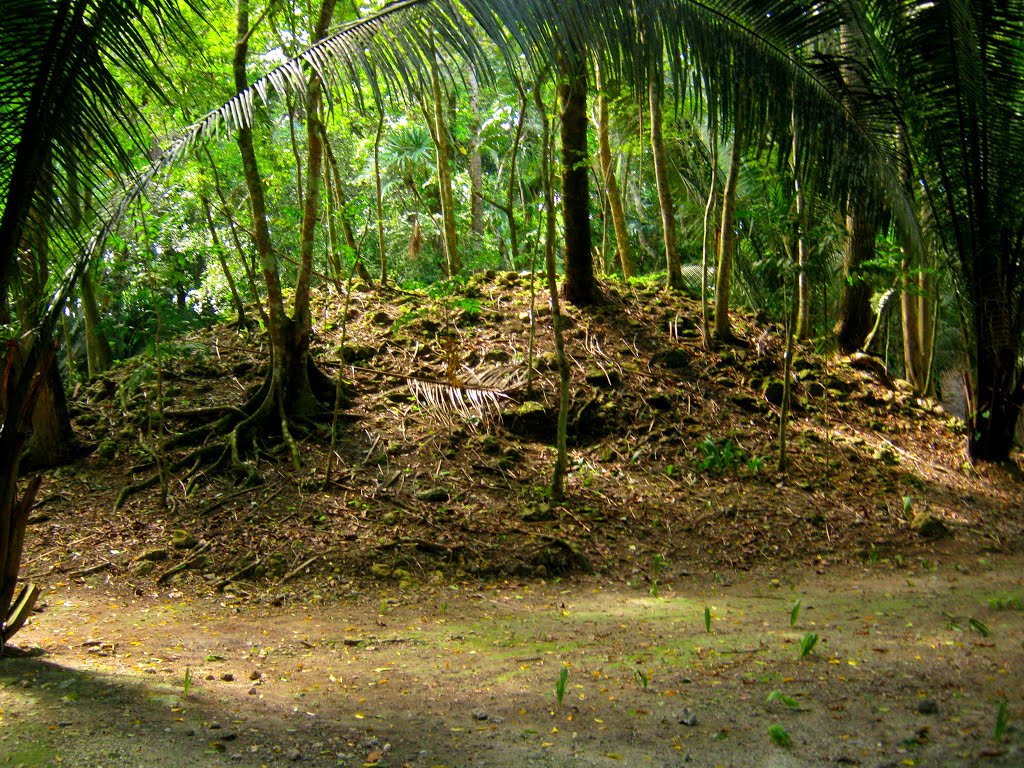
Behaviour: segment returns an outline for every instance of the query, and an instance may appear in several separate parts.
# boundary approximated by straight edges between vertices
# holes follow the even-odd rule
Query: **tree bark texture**
[[[436,149],[436,163],[438,178],[438,186],[442,217],[442,238],[449,278],[461,274],[461,258],[458,247],[450,162],[450,152],[445,118],[443,96],[438,68],[435,61],[431,68],[432,109],[433,125],[432,132]]]
[[[662,105],[663,89],[653,79],[648,89],[651,129],[651,144],[662,225],[667,282],[670,287],[680,291],[684,288],[679,260],[677,242],[677,230],[674,206],[669,180],[669,172],[664,143]]]
[[[624,210],[616,178],[611,149],[608,102],[599,68],[595,79],[598,92],[598,112],[597,127],[601,172],[613,224],[616,242],[617,256],[624,280],[634,277],[636,273]]]
[[[723,195],[718,254],[715,276],[714,335],[721,340],[730,340],[733,336],[731,326],[730,307],[731,277],[737,241],[736,232],[736,192],[740,167],[742,139],[742,115],[738,109],[728,170]]]
[[[472,231],[477,237],[482,237],[484,230],[483,187],[483,179],[480,130],[481,126],[480,94],[476,71],[474,65],[469,65],[467,72],[467,82],[469,90],[469,105],[470,109],[469,126],[470,139],[469,152],[469,167],[471,194],[471,225]]]
[[[588,121],[587,112],[587,77],[582,67],[573,70],[568,79],[559,83],[560,123],[562,178],[562,211],[563,215],[565,276],[563,291],[566,300],[577,306],[587,306],[595,303],[597,295],[593,266],[590,220],[589,169],[587,138]]]
[[[879,227],[877,215],[867,210],[859,211],[854,210],[847,218],[848,238],[843,273],[845,279],[842,286],[838,311],[838,316],[834,331],[839,349],[843,354],[850,354],[862,349],[873,324],[873,314],[870,303],[873,289],[861,274],[862,265],[875,256],[875,241]]]

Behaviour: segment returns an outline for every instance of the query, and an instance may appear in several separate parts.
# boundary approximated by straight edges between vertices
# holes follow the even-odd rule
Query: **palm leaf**
[[[485,426],[501,416],[501,403],[509,399],[509,392],[522,384],[521,372],[517,369],[491,369],[477,372],[465,367],[463,371],[463,381],[456,383],[423,377],[411,376],[406,377],[407,385],[413,396],[437,418],[446,425],[454,428],[459,422],[475,429],[478,425]]]

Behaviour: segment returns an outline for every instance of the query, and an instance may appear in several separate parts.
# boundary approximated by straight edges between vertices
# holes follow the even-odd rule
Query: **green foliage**
[[[696,461],[696,468],[700,471],[712,475],[721,475],[735,470],[742,460],[742,452],[736,447],[730,438],[720,442],[715,440],[708,435],[697,447],[700,454]]]
[[[712,620],[710,608],[711,607],[705,606],[703,615],[705,631],[709,634],[711,631],[711,624]]]
[[[780,703],[789,708],[798,709],[800,708],[800,703],[795,699],[782,693],[781,691],[776,689],[771,691],[767,696],[764,702],[766,707],[774,703]]]
[[[659,597],[659,578],[660,574],[667,566],[667,562],[661,553],[654,553],[652,560],[652,572],[650,593],[652,597]]]
[[[1019,611],[1024,610],[1024,595],[1014,595],[1010,596],[989,598],[988,603],[990,609],[997,611],[1009,611],[1007,610]]]
[[[562,706],[563,700],[565,695],[569,673],[568,667],[563,665],[560,669],[558,677],[556,681],[555,690],[557,702],[559,706]]]
[[[800,654],[801,658],[804,658],[810,654],[816,645],[819,639],[817,633],[813,632],[809,632],[804,635],[800,642]]]
[[[774,724],[769,727],[768,732],[771,741],[778,746],[785,748],[791,747],[793,743],[791,737],[782,725]]]
[[[983,637],[988,637],[991,633],[990,628],[982,621],[972,617],[973,618],[969,618],[969,625],[970,629]]]
[[[801,607],[801,600],[797,599],[795,602],[791,610],[790,617],[790,626],[795,627],[799,618]]]
[[[647,674],[643,670],[639,669],[634,669],[634,677],[644,690],[647,690],[649,686],[649,679]]]
[[[183,690],[184,696],[188,697],[193,686],[193,678],[190,667],[186,667],[183,678]]]
[[[999,705],[995,725],[993,731],[993,739],[997,741],[1001,741],[1006,733],[1008,722],[1008,705],[1006,700],[1002,700]]]

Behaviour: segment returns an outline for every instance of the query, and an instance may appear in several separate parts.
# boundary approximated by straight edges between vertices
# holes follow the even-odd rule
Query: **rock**
[[[172,532],[172,546],[176,549],[191,549],[195,547],[198,542],[193,536],[183,529],[177,529]]]
[[[452,497],[450,492],[447,488],[440,486],[417,492],[416,497],[419,501],[432,502],[443,502],[447,501]]]
[[[585,380],[590,384],[596,387],[609,388],[617,387],[621,382],[621,377],[618,371],[612,368],[604,369],[596,366],[588,369],[585,375]]]
[[[371,567],[371,573],[377,577],[386,578],[391,576],[394,570],[392,566],[384,563],[374,563]]]
[[[155,563],[151,561],[143,561],[138,563],[134,570],[134,574],[138,577],[145,577],[152,573],[155,569]]]
[[[296,747],[287,752],[286,756],[289,761],[296,762],[300,760],[302,756],[300,751]]]
[[[526,401],[512,410],[504,413],[503,418],[506,428],[516,436],[548,442],[553,442],[556,434],[557,424],[557,410],[535,401]]]
[[[234,681],[234,675],[229,672],[221,673],[220,680],[226,682],[230,682]]]
[[[249,679],[253,681],[260,681],[263,677],[263,673],[258,669],[253,669],[249,675]]]
[[[938,704],[936,700],[928,698],[919,701],[917,705],[917,711],[921,714],[929,715],[938,713]]]
[[[556,515],[549,504],[543,502],[535,504],[529,504],[519,517],[525,522],[541,522],[550,521],[556,519]]]
[[[762,388],[762,393],[765,399],[774,406],[781,406],[783,400],[785,385],[784,381],[772,378],[766,381]]]
[[[348,344],[335,349],[335,355],[347,363],[355,363],[368,361],[374,358],[377,354],[378,350],[370,345],[356,344]]]
[[[653,358],[653,362],[662,366],[670,370],[683,370],[689,367],[690,361],[689,355],[682,348],[674,348],[669,350],[659,353]]]
[[[492,349],[486,351],[483,358],[485,362],[494,363],[508,363],[511,359],[509,352],[503,349]]]
[[[162,548],[153,548],[145,551],[135,557],[133,562],[157,562],[166,560],[168,557],[168,553],[166,549]]]
[[[696,726],[698,723],[698,719],[696,714],[691,707],[684,707],[677,717],[677,723],[690,727]]]
[[[888,466],[896,466],[899,462],[899,458],[896,452],[889,446],[882,446],[873,451],[872,458]]]
[[[911,521],[911,526],[922,538],[931,539],[940,539],[949,537],[951,533],[949,526],[940,518],[926,511],[921,511],[916,513]]]
[[[472,711],[472,719],[479,721],[484,721],[488,720],[489,715],[485,712],[481,711]]]
[[[669,410],[672,405],[672,399],[667,394],[661,393],[650,395],[644,399],[648,406],[657,410]]]

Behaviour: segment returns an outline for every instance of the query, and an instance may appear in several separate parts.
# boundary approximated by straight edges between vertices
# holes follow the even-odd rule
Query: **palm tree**
[[[1015,427],[1024,403],[1024,362],[1021,355],[1024,338],[1024,68],[1024,2],[1013,0],[974,3],[963,0],[940,0],[930,3],[900,1],[868,5],[864,23],[871,23],[880,43],[879,54],[891,63],[886,72],[897,87],[899,113],[912,150],[918,179],[958,284],[966,335],[969,378],[968,450],[973,460],[1005,460],[1012,451]]]
[[[80,248],[78,228],[83,212],[79,206],[63,204],[75,195],[74,185],[107,185],[105,170],[130,171],[135,157],[142,157],[149,143],[136,110],[114,72],[125,72],[153,93],[160,94],[156,53],[163,37],[178,37],[186,25],[182,6],[173,0],[6,0],[0,7],[0,232],[0,321],[8,322],[8,297],[21,257],[30,258],[29,248],[36,247],[38,255],[56,253],[49,240]],[[34,590],[24,590],[18,600],[14,600],[26,522],[40,479],[35,477],[18,497],[19,464],[35,402],[54,354],[50,340],[63,300],[34,308],[31,317],[23,318],[22,336],[8,354],[17,356],[15,371],[0,394],[0,549],[0,654],[6,640],[21,626],[34,600]],[[81,261],[61,285],[60,297],[64,297],[87,262]],[[47,221],[39,243],[40,229],[31,229],[32,218]]]

